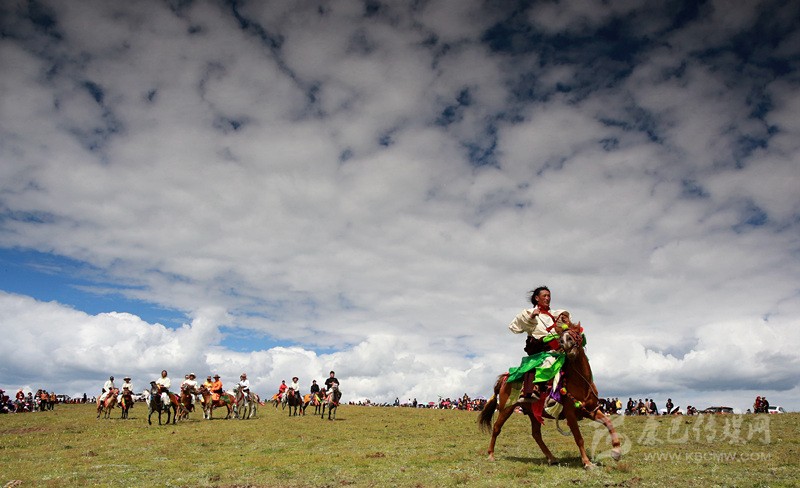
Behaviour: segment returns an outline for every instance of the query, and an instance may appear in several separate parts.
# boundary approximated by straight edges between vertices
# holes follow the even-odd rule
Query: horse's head
[[[557,325],[562,332],[559,341],[561,348],[566,354],[568,359],[574,359],[582,351],[583,341],[583,329],[580,324],[580,322],[574,323],[571,320],[568,315],[566,317],[560,316]]]

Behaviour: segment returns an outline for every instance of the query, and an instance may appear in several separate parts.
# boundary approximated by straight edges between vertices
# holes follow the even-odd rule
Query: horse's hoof
[[[495,458],[493,454],[489,454],[488,456],[488,460],[492,462],[496,461],[495,460]]]
[[[611,454],[612,458],[614,461],[618,461],[620,460],[622,455],[621,454],[620,450],[616,449],[613,449]]]
[[[558,463],[557,459],[550,459],[552,460],[548,460],[548,465],[553,466],[558,464]]]
[[[584,469],[588,471],[590,470],[594,470],[596,467],[596,465],[592,463],[587,463],[589,464],[584,465]]]

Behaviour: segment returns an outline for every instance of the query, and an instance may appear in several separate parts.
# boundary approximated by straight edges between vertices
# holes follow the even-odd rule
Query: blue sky
[[[431,0],[420,2],[106,2],[0,1],[0,63],[14,67],[0,74],[0,330],[8,338],[1,347],[0,386],[94,392],[109,374],[131,374],[141,386],[165,367],[174,375],[219,373],[231,381],[245,370],[264,395],[295,374],[306,385],[335,368],[347,400],[437,399],[438,395],[487,395],[497,374],[518,363],[524,341],[505,327],[526,305],[526,291],[544,283],[552,287],[554,306],[568,309],[584,322],[600,394],[748,408],[756,394],[798,410],[800,230],[800,125],[799,121],[800,6],[792,2],[484,2]]]
[[[53,301],[92,314],[114,311],[125,311],[136,315],[149,322],[175,326],[179,326],[186,321],[186,315],[179,311],[166,309],[145,301],[128,299],[123,290],[117,293],[113,291],[118,288],[126,288],[124,284],[104,276],[103,271],[79,261],[72,260],[64,257],[31,250],[3,249],[0,253],[0,288],[6,292],[31,296],[41,301]]]

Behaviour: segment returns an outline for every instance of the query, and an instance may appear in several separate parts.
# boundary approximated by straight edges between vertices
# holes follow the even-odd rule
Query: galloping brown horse
[[[271,397],[270,401],[276,409],[277,409],[281,402],[281,396],[278,392]]]
[[[194,387],[187,385],[182,385],[179,399],[177,416],[179,420],[188,419],[189,413],[193,410],[192,397],[197,393]]]
[[[132,392],[126,388],[124,388],[122,393],[122,397],[119,405],[122,410],[121,419],[129,419],[129,411],[133,406],[134,402]]]
[[[621,456],[620,442],[616,431],[610,420],[599,407],[597,389],[593,382],[592,372],[583,348],[580,324],[569,324],[569,328],[563,332],[559,341],[566,358],[562,371],[564,378],[562,394],[563,409],[557,418],[565,419],[579,449],[584,468],[589,469],[594,466],[588,457],[584,445],[584,441],[578,425],[579,420],[587,418],[604,424],[610,433],[613,448],[611,454],[613,459],[618,460]],[[549,464],[556,464],[556,459],[544,443],[541,433],[541,425],[534,415],[531,402],[508,400],[513,388],[507,381],[508,373],[499,376],[494,388],[494,394],[479,415],[479,424],[482,430],[491,429],[492,435],[488,451],[489,459],[494,461],[494,451],[496,440],[500,433],[503,425],[518,405],[530,419],[532,430],[532,436],[546,457]],[[499,410],[498,418],[492,427],[492,420],[495,410]],[[545,412],[543,417],[554,418]]]
[[[302,408],[303,412],[303,415],[305,415],[305,411],[309,405],[315,405],[315,414],[319,414],[319,411],[321,407],[320,399],[317,393],[310,393],[303,396],[303,402]]]
[[[338,409],[339,402],[342,394],[339,389],[338,384],[334,383],[325,394],[324,398],[322,401],[321,418],[324,419],[326,407],[328,410],[328,420],[336,420],[336,412]],[[333,418],[330,418],[332,414]]]
[[[224,407],[228,410],[225,419],[230,419],[232,411],[232,406],[235,402],[234,396],[226,393],[221,394],[218,399],[214,400],[212,396],[212,392],[202,385],[199,391],[203,398],[204,412],[204,418],[211,420],[213,416],[213,409],[217,407]]]
[[[170,416],[172,416],[172,423],[175,424],[177,419],[177,411],[179,400],[177,396],[173,393],[168,393],[169,403],[165,404],[161,402],[161,394],[162,388],[157,385],[155,381],[150,381],[151,386],[150,390],[145,390],[146,399],[149,411],[148,416],[148,424],[152,424],[151,417],[154,412],[158,412],[158,417],[159,425],[162,425],[161,416],[163,412],[167,412],[167,424],[170,424]]]
[[[322,392],[315,392],[317,393],[306,395],[307,400],[305,405],[304,410],[310,404],[314,406],[314,414],[321,414],[322,404]]]
[[[116,405],[117,401],[117,397],[119,390],[115,388],[113,388],[109,391],[107,396],[102,402],[98,401],[97,410],[97,418],[99,419],[102,413],[106,419],[110,418],[110,414],[113,409]]]
[[[293,389],[289,388],[286,393],[287,397],[287,404],[289,408],[289,416],[298,416],[300,412],[305,415],[303,398],[300,394]]]

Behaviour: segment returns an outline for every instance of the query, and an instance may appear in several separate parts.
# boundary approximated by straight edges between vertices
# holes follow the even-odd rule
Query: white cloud
[[[0,382],[64,385],[91,393],[109,372],[147,379],[166,367],[172,374],[220,372],[230,382],[245,370],[264,395],[295,374],[306,384],[335,368],[348,398],[431,400],[440,395],[488,395],[496,375],[518,362],[523,342],[504,327],[526,303],[524,292],[544,282],[553,288],[555,302],[585,321],[600,392],[680,392],[693,398],[766,388],[780,397],[796,388],[797,246],[797,84],[789,77],[773,77],[754,63],[739,77],[735,55],[697,56],[698,38],[724,45],[733,33],[754,23],[753,16],[719,20],[707,12],[630,56],[633,61],[607,60],[620,72],[594,80],[586,73],[600,61],[555,56],[544,38],[531,52],[492,52],[483,34],[512,13],[480,10],[473,3],[428,2],[420,13],[392,6],[367,19],[362,4],[249,3],[236,11],[247,19],[246,31],[230,7],[196,2],[175,15],[158,2],[147,8],[99,3],[91,7],[59,3],[49,6],[59,38],[21,18],[0,45],[0,57],[16,67],[1,76],[0,246],[65,256],[99,268],[108,286],[131,298],[187,313],[187,324],[177,329],[147,322],[121,308],[96,315],[13,293],[0,294],[0,330],[12,339],[2,355],[47,358],[38,365],[0,369]],[[645,23],[630,32],[654,32],[666,25],[629,5],[616,3],[612,10],[543,7],[519,15],[568,41],[578,26],[602,27],[615,16],[632,12]],[[223,326],[282,344],[238,352],[226,347]]]

